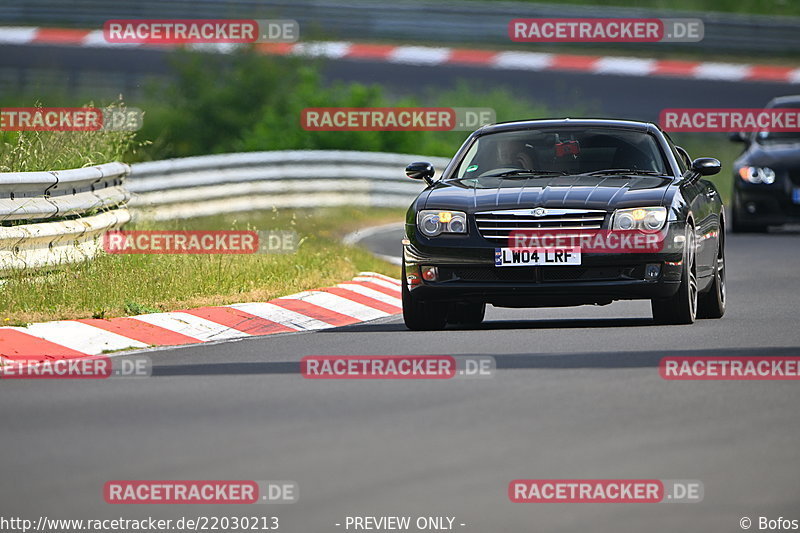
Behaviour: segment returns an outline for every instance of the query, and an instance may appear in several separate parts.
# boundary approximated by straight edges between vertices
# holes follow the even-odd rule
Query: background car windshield
[[[666,174],[666,167],[662,153],[653,137],[647,133],[606,128],[582,129],[557,128],[546,130],[531,130],[495,133],[481,137],[474,143],[459,166],[456,179],[477,179],[515,170],[532,170],[555,173],[580,174],[611,169],[631,169]]]
[[[780,132],[767,132],[765,131],[756,133],[756,140],[759,144],[786,143],[800,143],[800,131]],[[770,106],[771,109],[780,108],[789,108],[793,109],[800,108],[800,101],[796,101],[792,100],[787,102]]]

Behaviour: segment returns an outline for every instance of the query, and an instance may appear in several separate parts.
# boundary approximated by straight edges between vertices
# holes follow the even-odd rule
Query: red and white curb
[[[184,345],[281,333],[317,330],[348,325],[395,315],[402,311],[399,280],[376,273],[364,272],[349,282],[341,283],[334,287],[302,292],[265,302],[246,303],[109,319],[83,319],[30,324],[26,327],[0,327],[0,363],[29,362],[95,356],[112,351],[167,346]]]
[[[336,41],[284,44],[259,44],[258,49],[269,54],[379,61],[398,64],[436,66],[440,65],[473,66],[507,70],[538,71],[570,71],[606,75],[651,76],[706,80],[800,83],[800,68],[791,66],[741,64],[737,63],[661,60],[633,57],[560,54],[518,51],[499,51],[442,47],[404,46]],[[133,48],[144,47],[169,48],[175,45],[156,44],[106,43],[102,30],[89,30],[25,27],[0,27],[0,44],[43,44],[100,48]],[[187,46],[190,48],[224,53],[236,48],[235,44],[200,44]]]

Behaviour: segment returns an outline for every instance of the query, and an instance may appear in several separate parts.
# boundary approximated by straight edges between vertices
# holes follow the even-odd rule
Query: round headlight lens
[[[664,221],[659,212],[651,212],[644,218],[644,223],[645,229],[650,230],[657,230],[661,229]]]
[[[426,214],[422,219],[419,227],[423,234],[432,237],[440,234],[442,230],[439,217],[437,214]]]
[[[628,213],[622,213],[618,215],[617,222],[617,226],[622,230],[631,230],[635,228],[636,224],[634,219],[632,215]]]
[[[448,231],[455,233],[464,233],[466,228],[465,229],[465,224],[463,219],[459,218],[453,218],[450,222],[448,226]]]

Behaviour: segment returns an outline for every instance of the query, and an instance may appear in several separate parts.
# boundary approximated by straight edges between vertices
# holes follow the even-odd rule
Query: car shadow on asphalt
[[[723,357],[738,356],[787,357],[800,355],[800,347],[769,347],[765,348],[717,348],[686,350],[650,350],[602,352],[493,354],[497,371],[520,370],[564,370],[587,369],[622,369],[653,368],[658,367],[662,357]],[[280,362],[225,362],[205,364],[155,365],[151,375],[158,377],[196,376],[268,375],[295,374],[299,377],[301,370],[299,361]],[[491,354],[451,354],[456,359],[483,357]],[[312,381],[364,381],[340,379],[333,380],[316,379]],[[368,380],[369,381],[397,381],[387,380]]]
[[[449,326],[443,331],[474,331],[542,329],[583,329],[658,326],[651,318],[602,318],[580,319],[563,318],[565,319],[499,320],[491,320],[483,322],[476,326]],[[402,322],[378,322],[376,323],[363,323],[320,331],[320,333],[379,333],[408,331]],[[422,334],[435,334],[440,332],[418,332]]]

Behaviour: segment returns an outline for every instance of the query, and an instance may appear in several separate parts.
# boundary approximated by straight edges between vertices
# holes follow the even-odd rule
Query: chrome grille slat
[[[481,231],[516,231],[521,230],[552,229],[596,229],[595,225],[589,226],[563,226],[559,225],[557,226],[553,226],[535,227],[531,226],[517,227],[481,227]]]
[[[532,214],[533,209],[515,209],[507,210],[475,213],[475,219],[480,233],[484,238],[492,240],[508,240],[511,232],[522,230],[551,230],[555,229],[572,230],[594,230],[601,229],[607,215],[605,211],[573,209],[548,209],[543,216],[536,216]]]
[[[593,222],[603,222],[606,217],[603,216],[599,217],[574,218],[552,219],[530,218],[501,219],[481,218],[476,218],[477,222],[492,223],[512,223],[543,222],[586,222],[588,221]]]

